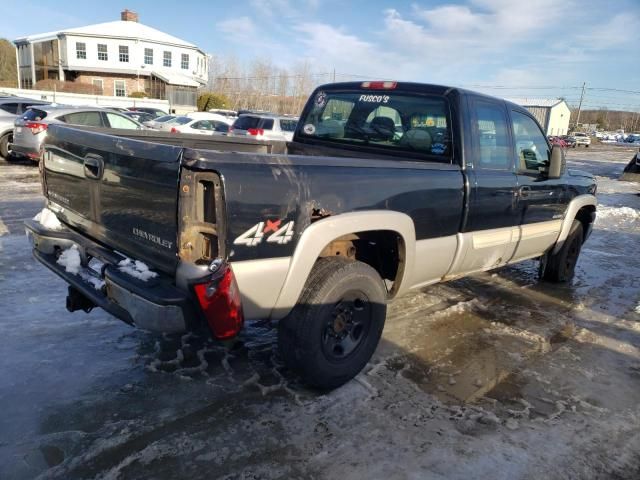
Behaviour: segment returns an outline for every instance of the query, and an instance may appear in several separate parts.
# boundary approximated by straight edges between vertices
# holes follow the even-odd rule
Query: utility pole
[[[576,123],[575,127],[577,128],[579,123],[581,111],[581,108],[583,100],[585,90],[586,82],[583,82],[582,91],[579,104],[576,121]]]
[[[332,83],[335,83],[336,81],[336,71],[334,67],[332,77]]]

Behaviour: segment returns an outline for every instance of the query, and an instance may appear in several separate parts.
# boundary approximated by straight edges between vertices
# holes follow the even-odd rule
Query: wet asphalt
[[[382,341],[369,365],[355,380],[330,394],[308,390],[283,366],[275,347],[275,331],[267,325],[250,325],[231,350],[194,335],[160,336],[131,328],[101,311],[68,313],[64,307],[66,284],[33,260],[21,223],[43,207],[37,168],[27,163],[0,163],[0,479],[147,478],[487,478],[640,478],[640,185],[616,180],[633,153],[629,148],[596,146],[568,151],[569,166],[589,171],[598,176],[600,211],[592,237],[585,243],[573,283],[561,286],[537,282],[537,263],[532,261],[411,292],[391,304]]]

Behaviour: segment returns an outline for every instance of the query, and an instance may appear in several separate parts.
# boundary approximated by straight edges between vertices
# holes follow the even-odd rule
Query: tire
[[[542,261],[541,268],[541,275],[544,280],[557,283],[566,282],[570,281],[573,277],[583,241],[583,228],[580,221],[574,220],[568,236],[561,248],[555,255],[548,253]]]
[[[385,285],[377,272],[367,264],[338,257],[319,259],[311,271],[297,305],[288,316],[278,323],[278,345],[281,356],[288,368],[298,373],[305,384],[324,390],[337,388],[352,379],[362,370],[373,354],[379,342],[385,322],[387,293]]]
[[[12,133],[7,133],[0,138],[0,155],[7,160],[10,160],[13,156],[9,148],[9,144],[12,140]]]

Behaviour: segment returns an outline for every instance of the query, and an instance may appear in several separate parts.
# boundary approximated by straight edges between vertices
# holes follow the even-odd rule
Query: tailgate
[[[163,145],[114,136],[125,131],[111,130],[107,134],[51,124],[47,132],[43,173],[46,197],[59,206],[58,216],[71,227],[112,248],[168,273],[173,273],[177,264],[177,221],[179,172],[182,147]]]

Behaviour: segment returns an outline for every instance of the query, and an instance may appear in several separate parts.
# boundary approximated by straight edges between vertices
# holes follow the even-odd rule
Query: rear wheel
[[[7,133],[0,138],[0,155],[7,160],[10,160],[13,156],[9,145],[13,140],[13,133]]]
[[[555,254],[548,253],[541,263],[541,275],[544,280],[555,282],[569,282],[573,277],[583,241],[583,228],[580,221],[574,219],[571,229],[567,238],[559,251]]]
[[[318,261],[311,272],[297,306],[287,317],[278,323],[278,346],[286,366],[300,374],[304,382],[311,386],[323,389],[336,388],[356,376],[368,362],[378,344],[384,325],[386,314],[386,288],[378,273],[366,263],[334,257]]]

